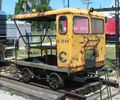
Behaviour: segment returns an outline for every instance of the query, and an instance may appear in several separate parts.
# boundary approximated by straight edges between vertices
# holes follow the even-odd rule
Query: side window
[[[92,33],[104,33],[104,23],[103,19],[101,19],[93,18],[92,21]]]
[[[67,27],[68,29],[67,22],[67,17],[65,16],[60,16],[59,19],[59,33],[62,34],[66,34],[67,32]]]
[[[75,16],[74,15],[73,22],[73,29],[74,33],[78,34],[82,34],[89,33],[89,22],[87,17]]]

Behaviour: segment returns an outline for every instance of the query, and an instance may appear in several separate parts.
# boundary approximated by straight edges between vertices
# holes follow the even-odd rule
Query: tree
[[[17,4],[16,2],[15,10],[15,14],[18,14],[23,12],[23,6],[24,0],[18,0]]]
[[[36,10],[41,12],[42,11],[52,10],[51,9],[50,5],[49,7],[50,1],[51,0],[29,0],[31,3],[32,4],[32,8],[36,9]],[[18,14],[23,12],[23,4],[25,0],[18,0],[17,4],[16,2],[15,10],[15,14]]]
[[[42,12],[50,10],[52,10],[52,8],[50,6],[50,0],[28,0],[31,2],[33,10],[34,9],[36,9],[37,12]],[[43,29],[47,27],[51,27],[52,26],[47,24],[49,23],[43,22],[33,22],[32,25],[33,26],[32,29],[35,29],[35,26],[37,26],[37,30],[39,30]],[[18,0],[17,4],[16,2],[15,10],[15,14],[18,14],[23,12],[23,6],[24,0]]]

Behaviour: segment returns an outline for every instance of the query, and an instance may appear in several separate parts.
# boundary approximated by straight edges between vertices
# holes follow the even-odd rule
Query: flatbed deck
[[[67,68],[61,68],[57,66],[45,64],[41,62],[37,63],[39,62],[33,62],[21,60],[12,60],[12,62],[14,62],[17,66],[21,66],[34,68],[38,68],[43,70],[47,70],[59,72],[70,73],[70,70]]]

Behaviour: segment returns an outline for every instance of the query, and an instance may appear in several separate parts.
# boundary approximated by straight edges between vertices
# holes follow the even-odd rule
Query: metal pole
[[[68,0],[68,9],[70,6],[70,1]]]
[[[82,4],[86,4],[87,8],[88,9],[89,9],[89,5],[93,2],[90,2],[90,0],[86,0],[82,2],[84,3]]]
[[[119,10],[116,10],[115,13],[115,19],[116,27],[115,25],[116,29],[115,31],[116,35],[116,61],[117,67],[120,63],[120,50],[119,46],[120,42],[119,35]],[[115,7],[118,8],[119,8],[119,0],[115,0]]]
[[[0,0],[0,10],[2,10],[2,0]]]

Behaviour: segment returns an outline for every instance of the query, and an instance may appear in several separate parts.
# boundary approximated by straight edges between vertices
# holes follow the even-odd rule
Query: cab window
[[[73,22],[73,29],[74,33],[78,34],[82,34],[89,33],[89,22],[87,17],[75,16],[74,15]]]
[[[104,23],[103,19],[101,19],[93,18],[92,21],[92,33],[104,33]]]
[[[65,16],[60,16],[59,19],[59,33],[62,34],[66,34],[67,32],[67,27],[68,29],[67,22],[67,17]]]

